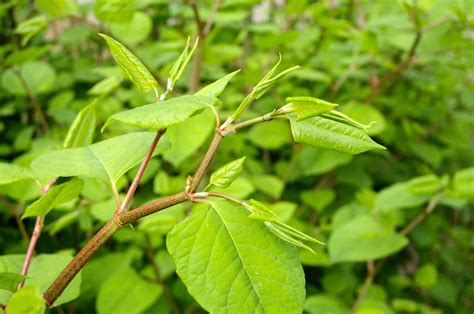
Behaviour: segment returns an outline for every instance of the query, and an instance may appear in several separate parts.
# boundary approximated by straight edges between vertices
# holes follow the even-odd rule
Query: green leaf
[[[85,176],[105,180],[109,180],[113,185],[124,174],[129,170],[142,161],[156,134],[152,132],[138,132],[119,136],[90,145],[85,147],[64,149],[50,152],[40,156],[32,162],[31,167],[35,176],[39,179],[45,179],[57,177]],[[166,137],[162,137],[159,142],[154,152],[154,155],[162,152],[170,147],[170,143]]]
[[[66,266],[68,265],[72,258],[69,254],[61,253],[56,254],[41,254],[33,257],[28,272],[28,277],[25,282],[25,288],[18,291],[21,291],[27,287],[30,286],[38,285],[41,292],[44,293],[47,289]],[[56,301],[54,305],[59,305],[73,300],[78,297],[80,293],[81,277],[81,273],[80,271]],[[5,255],[0,257],[0,271],[20,273],[25,256],[23,255]]]
[[[47,20],[45,16],[38,16],[31,18],[22,22],[16,27],[15,32],[15,33],[23,35],[21,43],[23,47],[24,46],[25,46],[31,38],[42,30],[47,24]],[[9,61],[12,62],[11,58]]]
[[[454,175],[452,184],[454,189],[455,193],[462,197],[470,199],[474,199],[474,167],[458,170]]]
[[[335,297],[328,294],[329,295],[322,294],[314,295],[307,298],[304,307],[305,313],[314,314],[344,314],[349,312],[345,309],[341,301]]]
[[[196,95],[209,96],[218,97],[224,90],[231,79],[239,72],[240,72],[240,69],[228,74],[220,79],[204,87],[200,90],[193,95]]]
[[[96,124],[96,116],[95,109],[96,100],[81,110],[76,117],[68,131],[64,143],[63,148],[71,148],[80,147],[88,145],[92,143],[93,136]]]
[[[409,191],[414,194],[431,194],[435,193],[439,191],[441,187],[441,181],[439,177],[435,175],[431,174],[432,175],[427,175],[419,177],[412,179],[407,183]]]
[[[248,134],[248,139],[254,144],[258,147],[266,149],[280,149],[283,145],[291,143],[291,136],[290,131],[287,124],[285,121],[275,120],[262,123],[256,125],[251,128]]]
[[[210,110],[206,110],[201,113],[191,117],[185,121],[179,124],[171,126],[166,130],[166,135],[173,144],[172,147],[163,154],[164,159],[177,168],[188,158],[194,154],[204,144],[207,139],[215,129],[214,116]]]
[[[11,292],[15,292],[17,290],[18,284],[22,281],[27,278],[27,277],[17,273],[11,272],[0,272],[0,289],[6,290]]]
[[[382,113],[378,109],[373,106],[360,104],[349,104],[343,106],[340,110],[346,114],[352,117],[363,124],[369,125],[366,131],[368,135],[375,135],[381,133],[385,130],[386,126],[386,121]]]
[[[99,35],[106,41],[110,49],[112,55],[116,61],[128,76],[133,83],[142,91],[147,92],[145,91],[156,90],[158,84],[153,76],[142,62],[130,51],[123,45],[109,36],[100,33]]]
[[[274,199],[279,199],[285,188],[285,184],[283,180],[279,177],[271,175],[258,175],[256,176],[252,176],[251,179],[252,182],[257,189],[258,190]]]
[[[2,79],[2,84],[6,91],[15,95],[27,95],[27,91],[25,88],[25,83],[33,94],[40,94],[49,92],[55,88],[56,78],[56,73],[53,67],[47,63],[43,62],[33,61],[22,65],[20,72],[21,78],[19,77],[17,72],[10,68],[3,72]]]
[[[7,184],[26,179],[32,178],[32,176],[31,171],[27,168],[12,164],[0,162],[0,185],[5,184]]]
[[[296,117],[296,121],[303,120],[315,116],[319,115],[322,113],[328,112],[334,109],[337,105],[317,98],[311,97],[290,97],[285,100],[289,103],[278,110],[278,113],[282,114],[293,113]]]
[[[362,130],[346,124],[320,117],[312,117],[298,122],[294,119],[290,119],[293,136],[296,142],[304,143],[310,145],[352,154],[358,154],[369,150],[386,148],[376,143]]]
[[[240,175],[243,170],[243,166],[246,156],[241,158],[233,161],[226,164],[222,166],[214,172],[212,174],[210,178],[210,184],[218,187],[225,188],[229,187],[232,182]]]
[[[53,208],[57,206],[70,201],[77,197],[82,190],[83,185],[83,181],[79,179],[75,178],[68,182],[58,185],[53,186],[48,192],[39,199],[27,207],[23,215],[22,214],[22,219],[29,217],[39,216],[43,219]]]
[[[94,9],[94,13],[96,17],[100,20],[105,22],[118,23],[124,23],[129,21],[133,17],[136,7],[136,2],[133,0],[123,0],[119,1],[101,0],[97,0]]]
[[[127,44],[135,45],[147,39],[149,35],[153,28],[153,24],[151,16],[143,12],[136,11],[131,19],[125,23],[113,23],[111,26],[111,30],[112,34],[124,42],[129,43]]]
[[[169,79],[167,89],[172,90],[175,84],[181,77],[187,65],[191,59],[198,45],[199,39],[200,38],[196,38],[195,42],[192,48],[190,46],[190,37],[188,37],[186,45],[182,52],[178,58],[175,62],[169,73]]]
[[[125,111],[112,115],[106,122],[102,129],[103,130],[112,123],[118,121],[130,125],[148,129],[156,130],[180,123],[201,112],[213,103],[215,98],[207,96],[187,95],[163,101],[158,104],[152,104]]]
[[[430,199],[431,195],[427,194],[416,194],[410,191],[410,187],[408,183],[397,183],[392,185],[381,190],[377,195],[375,202],[375,211],[387,211],[400,209],[407,208],[413,208],[421,205],[425,203]]]
[[[415,278],[415,282],[420,286],[426,288],[434,286],[436,284],[438,276],[438,272],[436,268],[433,264],[426,264],[422,266],[416,271]]]
[[[286,243],[271,235],[262,223],[247,217],[245,209],[238,205],[222,200],[211,201],[211,206],[194,212],[167,235],[167,247],[175,262],[178,273],[190,292],[203,308],[212,313],[222,312],[233,313],[301,313],[305,295],[305,286],[304,274],[295,250]]]
[[[158,299],[162,292],[162,287],[158,284],[146,281],[142,278],[131,268],[125,268],[110,276],[102,285],[99,290],[96,303],[96,308],[98,313],[141,313],[151,306]]]
[[[408,244],[408,239],[398,234],[389,226],[384,225],[369,215],[364,215],[356,218],[338,228],[332,233],[328,244],[331,261],[334,263],[341,262],[358,262],[378,259],[392,254],[397,252]]]
[[[76,1],[72,0],[38,0],[35,2],[39,9],[45,12],[49,16],[54,18],[63,17],[69,15],[79,14],[79,9]]]
[[[7,306],[9,314],[26,314],[24,313],[33,314],[41,314],[45,313],[46,309],[46,305],[44,300],[37,286],[28,286],[30,287],[25,287],[13,294],[9,301]]]

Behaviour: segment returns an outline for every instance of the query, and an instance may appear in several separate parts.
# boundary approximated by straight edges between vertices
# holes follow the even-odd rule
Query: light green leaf
[[[106,122],[102,129],[103,130],[112,123],[118,121],[126,124],[149,129],[156,130],[180,123],[193,116],[201,112],[213,103],[215,98],[207,96],[185,95],[160,102],[159,104],[152,104],[125,111],[112,115]]]
[[[29,19],[22,22],[16,27],[15,32],[16,33],[23,35],[21,45],[25,46],[28,42],[34,35],[38,33],[47,25],[47,21],[45,16],[36,16],[34,17]],[[12,60],[8,61],[12,62]]]
[[[146,281],[142,278],[131,268],[125,268],[110,276],[102,285],[99,290],[96,303],[96,309],[99,314],[120,313],[141,313],[151,306],[158,299],[162,292],[162,287],[158,284]]]
[[[293,113],[296,117],[296,121],[302,120],[333,110],[337,105],[317,98],[311,97],[290,97],[285,100],[289,103],[277,110],[281,114]]]
[[[275,199],[279,199],[285,187],[284,181],[280,178],[276,176],[270,175],[258,175],[256,176],[252,176],[251,179],[252,182],[257,189],[263,193]]]
[[[454,174],[453,182],[452,183],[455,193],[462,197],[470,199],[474,199],[474,167],[470,167],[472,168],[468,168],[460,170]]]
[[[95,109],[96,100],[81,110],[76,117],[68,131],[64,143],[63,148],[71,148],[80,147],[88,145],[92,143],[93,136],[96,124],[96,116]]]
[[[385,188],[378,193],[375,202],[375,211],[387,211],[400,209],[407,208],[411,208],[419,206],[425,203],[430,199],[431,195],[427,194],[416,194],[410,191],[409,184],[407,183],[397,183]]]
[[[196,38],[195,42],[192,48],[190,46],[190,38],[188,37],[186,45],[182,52],[178,58],[175,62],[169,73],[169,80],[167,88],[168,90],[172,90],[176,82],[179,80],[187,66],[193,55],[198,45],[199,39],[200,38]]]
[[[301,121],[297,121],[294,119],[290,119],[291,127],[294,139],[297,142],[308,144],[317,147],[325,148],[352,154],[358,154],[369,150],[378,149],[385,149],[383,146],[376,143],[362,130],[352,126],[324,118],[320,117],[313,117]]]
[[[247,217],[245,209],[238,205],[222,200],[211,201],[211,206],[192,213],[187,219],[177,226],[168,234],[167,247],[175,262],[178,273],[190,292],[203,308],[212,313],[301,313],[305,295],[305,279],[295,249],[271,235],[262,223]]]
[[[245,161],[245,157],[232,161],[222,166],[214,172],[212,174],[210,178],[210,184],[218,187],[225,188],[229,187],[232,182],[240,175],[243,170],[243,165]]]
[[[435,175],[431,174],[432,175],[427,175],[415,178],[408,181],[408,189],[411,193],[416,194],[431,194],[435,193],[439,191],[441,187],[441,181],[439,177]]]
[[[153,26],[152,18],[146,13],[137,11],[133,15],[130,21],[123,23],[113,23],[111,26],[111,33],[122,41],[129,44],[134,45],[141,42],[147,38],[152,30]]]
[[[248,139],[254,144],[259,147],[266,149],[280,149],[283,145],[291,143],[291,136],[289,128],[285,121],[275,120],[262,123],[256,125],[251,128],[248,134]]]
[[[79,179],[75,178],[68,182],[58,185],[53,186],[48,192],[39,199],[27,207],[23,215],[22,214],[22,219],[29,217],[39,216],[43,219],[53,208],[57,206],[72,200],[77,197],[82,190],[83,185],[83,181]]]
[[[35,94],[40,94],[49,92],[55,87],[56,79],[56,73],[53,67],[46,62],[32,61],[22,65],[20,72],[22,78],[19,77],[17,72],[10,68],[3,72],[2,79],[2,84],[7,92],[17,95],[28,95],[24,85],[26,84],[31,91]]]
[[[28,277],[22,275],[18,273],[10,272],[0,272],[0,290],[6,290],[11,292],[15,292],[17,290],[18,284],[22,281]]]
[[[307,298],[304,307],[306,313],[313,314],[343,314],[348,313],[348,310],[343,306],[342,302],[332,295],[320,294],[318,295],[314,295]]]
[[[170,126],[166,131],[166,135],[173,144],[172,147],[163,154],[164,159],[177,168],[188,158],[194,154],[204,144],[207,139],[215,129],[214,116],[210,110],[206,110],[201,113],[191,117],[185,121],[177,125]]]
[[[438,277],[438,272],[434,264],[424,264],[424,265],[417,269],[415,276],[415,282],[420,286],[426,288],[434,286],[436,284]]]
[[[3,184],[7,184],[26,179],[32,178],[32,175],[29,169],[24,167],[12,164],[0,162],[0,185]]]
[[[129,21],[133,16],[136,9],[136,2],[133,0],[122,0],[118,1],[102,0],[97,0],[94,9],[94,13],[96,17],[100,20],[105,22],[118,23],[124,23]]]
[[[209,191],[216,192],[228,195],[233,196],[240,199],[244,199],[246,198],[255,191],[255,188],[249,179],[243,177],[239,177],[234,181],[233,181],[231,185],[227,188],[211,187]]]
[[[46,309],[45,302],[37,286],[29,286],[21,289],[14,294],[10,298],[7,306],[9,314],[26,314],[24,313],[33,314],[41,314],[45,313]]]
[[[46,179],[56,177],[86,176],[103,180],[109,180],[113,185],[124,174],[139,163],[146,154],[156,134],[152,132],[138,132],[119,136],[90,145],[85,147],[64,149],[55,151],[42,155],[33,161],[31,167],[35,176],[40,179]],[[159,142],[154,152],[154,155],[162,152],[170,147],[170,143],[166,137],[162,137]]]
[[[331,261],[334,263],[341,262],[358,262],[378,259],[393,254],[397,252],[408,244],[407,238],[394,232],[394,230],[389,226],[384,225],[369,215],[364,215],[358,217],[351,221],[341,226],[332,233],[328,244]]]
[[[72,0],[38,0],[35,2],[39,9],[45,12],[49,16],[54,18],[63,17],[69,15],[79,14],[79,9],[76,1]]]
[[[88,90],[88,94],[93,95],[104,95],[108,94],[117,88],[122,82],[124,78],[125,77],[121,74],[119,75],[114,75],[107,77],[100,81],[95,84],[92,88]]]
[[[361,123],[369,126],[366,131],[368,135],[373,135],[378,134],[384,131],[386,127],[386,121],[382,113],[378,109],[373,106],[360,104],[349,104],[343,106],[340,110],[344,113],[348,115]]]
[[[72,256],[64,253],[57,254],[41,254],[33,257],[28,273],[28,277],[25,282],[25,288],[18,291],[21,291],[27,287],[30,286],[38,285],[41,292],[44,293],[51,284],[72,259]],[[78,297],[80,293],[81,277],[81,273],[80,271],[56,301],[54,305],[59,305],[73,300]],[[0,257],[0,271],[7,272],[13,272],[20,273],[25,256],[23,255],[5,255]]]
[[[153,76],[142,62],[130,51],[123,45],[117,41],[110,37],[104,34],[99,34],[107,43],[110,49],[111,54],[130,79],[140,90],[145,92],[152,90],[156,90],[158,84]]]
[[[240,72],[240,69],[228,74],[220,79],[202,88],[202,89],[195,93],[195,95],[209,96],[218,97],[224,90],[231,79],[239,72]]]

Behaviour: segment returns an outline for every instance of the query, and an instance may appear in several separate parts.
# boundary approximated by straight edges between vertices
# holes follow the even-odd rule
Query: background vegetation
[[[220,165],[247,155],[243,175],[224,191],[239,198],[256,198],[267,201],[283,220],[327,243],[327,247],[315,246],[316,256],[304,250],[298,252],[306,274],[306,312],[313,313],[470,313],[474,312],[472,206],[474,195],[474,71],[474,29],[473,2],[468,0],[294,1],[189,1],[125,0],[105,1],[43,0],[31,1],[13,0],[0,3],[0,161],[28,167],[37,156],[61,147],[68,129],[79,111],[95,100],[96,126],[94,142],[124,133],[131,128],[114,124],[102,134],[99,130],[109,115],[156,101],[153,92],[143,94],[127,80],[111,57],[99,32],[109,34],[127,45],[151,69],[164,89],[168,72],[190,36],[200,35],[200,43],[183,79],[177,82],[174,95],[188,94],[236,69],[241,69],[220,97],[222,118],[227,117],[282,54],[282,67],[302,65],[252,106],[245,114],[249,119],[285,104],[287,96],[312,96],[340,104],[339,110],[364,123],[377,120],[368,133],[388,150],[352,155],[292,143],[290,127],[281,121],[263,123],[229,137],[220,147],[214,165]],[[52,311],[63,313],[117,313],[117,304],[131,311],[154,313],[203,313],[175,273],[175,267],[163,241],[167,233],[190,212],[189,205],[179,205],[146,218],[133,228],[122,228],[83,270],[80,278],[73,283],[67,302]],[[76,252],[114,213],[114,200],[106,183],[86,178],[80,199],[56,206],[46,219],[29,274],[40,281],[43,291]],[[204,112],[166,131],[173,148],[152,160],[133,200],[134,206],[181,191],[208,145],[214,127],[212,113]],[[22,263],[35,220],[21,217],[26,207],[42,193],[32,178],[16,182],[0,181],[0,271],[15,261]],[[124,193],[138,169],[132,170],[118,182],[119,191]],[[11,293],[0,289],[0,303],[6,304]],[[140,295],[130,294],[135,286],[146,287]],[[58,271],[44,272],[45,267],[52,267]]]

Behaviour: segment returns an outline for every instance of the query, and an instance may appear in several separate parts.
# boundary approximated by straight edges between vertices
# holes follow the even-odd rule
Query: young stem
[[[42,228],[42,224],[41,217],[37,216],[36,219],[34,229],[28,246],[24,262],[22,267],[21,274],[21,275],[26,276],[28,272],[29,266],[31,262],[32,257],[34,253],[35,247],[39,237],[40,237]],[[24,281],[21,281],[18,285],[18,289],[21,289],[24,285]]]
[[[222,133],[216,132],[214,137],[207,152],[198,168],[195,173],[192,179],[189,187],[187,193],[194,193],[210,165],[210,164],[219,144],[223,137]]]
[[[244,201],[233,197],[228,195],[214,192],[207,192],[207,195],[211,197],[216,197],[225,199],[240,205],[245,206],[248,204]]]
[[[188,200],[187,194],[183,192],[178,194],[167,197],[135,209],[128,212],[116,214],[113,219],[101,228],[100,231],[93,236],[66,267],[45,292],[43,296],[49,308],[51,307],[67,286],[101,246],[120,228],[150,214]]]
[[[126,211],[138,186],[146,168],[152,156],[157,144],[164,133],[165,133],[166,129],[160,129],[157,133],[141,165],[132,183],[127,192],[126,196],[121,205],[118,212],[122,212]]]

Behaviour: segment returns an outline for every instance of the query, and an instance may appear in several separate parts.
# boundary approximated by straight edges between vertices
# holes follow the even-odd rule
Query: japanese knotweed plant
[[[36,217],[36,225],[28,250],[21,275],[10,274],[10,284],[20,286],[28,275],[28,267],[46,215],[54,206],[70,201],[78,196],[83,186],[82,176],[108,181],[116,202],[116,212],[80,251],[43,294],[47,308],[61,303],[57,300],[69,284],[94,254],[118,229],[132,224],[141,218],[183,202],[198,202],[187,218],[176,226],[167,236],[167,247],[176,265],[177,272],[191,294],[203,308],[212,313],[301,313],[305,297],[305,279],[295,246],[314,252],[309,243],[323,243],[285,223],[264,203],[257,200],[241,200],[225,194],[208,191],[211,186],[226,188],[243,172],[245,156],[221,166],[207,178],[208,171],[221,141],[246,127],[274,119],[288,120],[295,142],[357,155],[370,150],[385,149],[367,135],[365,126],[336,110],[337,105],[317,98],[292,96],[266,114],[242,122],[242,116],[248,106],[267,92],[289,73],[300,68],[296,66],[277,73],[281,58],[242,101],[234,112],[221,123],[221,116],[217,106],[221,102],[218,98],[237,71],[229,74],[191,95],[184,95],[167,99],[193,55],[197,41],[191,49],[190,41],[171,69],[165,90],[161,92],[155,78],[136,56],[123,45],[107,35],[100,34],[106,41],[113,57],[132,82],[143,92],[154,91],[157,102],[111,115],[101,130],[118,123],[145,129],[146,131],[129,133],[92,144],[95,121],[95,102],[84,108],[78,115],[70,128],[62,149],[44,154],[33,161],[30,169],[12,165],[5,168],[12,180],[32,177],[43,184],[43,196],[27,208],[22,218]],[[129,205],[150,159],[166,150],[172,145],[165,135],[167,128],[184,121],[205,110],[209,110],[214,114],[216,126],[213,140],[194,174],[190,175],[182,192],[130,210]],[[125,197],[120,199],[116,183],[126,172],[140,164],[139,169]]]

